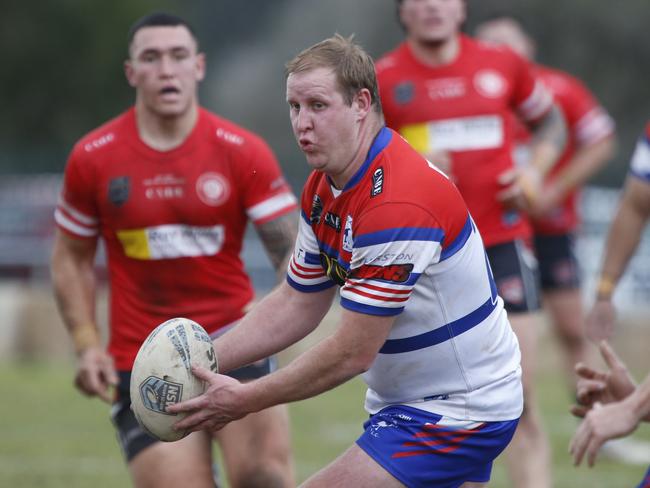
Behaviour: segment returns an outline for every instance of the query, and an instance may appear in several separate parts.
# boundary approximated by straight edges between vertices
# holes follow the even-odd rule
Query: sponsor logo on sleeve
[[[349,278],[352,279],[374,279],[398,283],[402,283],[407,281],[414,266],[411,262],[404,264],[396,264],[384,266],[372,265],[363,265],[350,271]]]
[[[384,175],[383,166],[374,171],[372,177],[372,181],[371,198],[377,196],[381,194],[383,190],[384,179]]]
[[[118,207],[122,206],[128,199],[130,194],[130,177],[126,176],[119,176],[121,177],[114,178],[109,181],[108,190],[108,198],[111,203]]]

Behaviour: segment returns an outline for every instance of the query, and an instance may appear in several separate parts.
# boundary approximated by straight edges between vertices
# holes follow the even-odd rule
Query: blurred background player
[[[643,230],[650,216],[650,122],[648,122],[643,133],[639,138],[630,163],[630,168],[617,211],[609,230],[596,292],[595,302],[587,318],[587,335],[594,340],[609,339],[614,335],[615,309],[612,299],[614,291],[640,241]]]
[[[578,263],[574,251],[574,239],[579,224],[578,203],[580,187],[612,158],[615,148],[614,122],[583,83],[567,73],[538,64],[534,64],[535,73],[553,93],[556,104],[560,107],[568,127],[568,138],[566,147],[559,161],[551,170],[543,183],[543,189],[532,203],[531,209],[535,249],[539,265],[543,295],[543,307],[549,313],[566,354],[566,368],[573,388],[573,373],[575,364],[587,361],[589,347],[584,331],[584,320]],[[516,19],[504,15],[494,17],[476,27],[476,38],[500,45],[505,45],[532,62],[535,57],[535,43]],[[529,135],[521,123],[515,157],[517,164],[527,164],[528,154],[527,147]]]
[[[211,385],[203,396],[170,407],[171,411],[188,411],[192,414],[176,424],[178,428],[219,429],[234,419],[266,407],[316,396],[363,373],[367,388],[365,408],[371,414],[359,439],[334,461],[306,481],[303,487],[481,487],[490,479],[493,460],[511,440],[523,405],[519,348],[491,275],[481,238],[458,191],[442,173],[384,124],[372,58],[350,40],[336,35],[305,50],[287,64],[287,96],[293,133],[312,170],[302,194],[300,228],[286,282],[266,297],[233,329],[214,342],[219,361],[224,371],[288,347],[318,327],[339,289],[342,311],[336,330],[280,370],[247,385],[198,367],[193,372]]]
[[[506,452],[509,472],[516,487],[530,488],[551,486],[549,443],[542,428],[533,388],[535,357],[538,330],[539,286],[536,261],[530,249],[532,234],[526,211],[537,194],[543,177],[555,163],[564,149],[567,133],[560,110],[553,103],[552,95],[536,77],[531,64],[509,50],[481,44],[460,32],[466,17],[465,0],[398,0],[398,15],[407,39],[377,63],[378,79],[387,125],[397,130],[419,151],[434,163],[439,163],[457,184],[483,237],[499,293],[503,297],[510,321],[518,337],[522,353],[525,408],[515,437]],[[516,169],[512,157],[515,127],[513,114],[519,117],[532,131],[530,166]]]
[[[269,147],[257,136],[199,107],[197,91],[205,71],[205,61],[192,30],[182,18],[158,12],[139,19],[129,33],[125,76],[135,91],[135,106],[82,138],[74,147],[66,167],[64,188],[54,217],[59,227],[50,264],[59,309],[73,340],[78,356],[76,385],[84,394],[112,401],[109,386],[118,386],[112,416],[135,487],[213,487],[211,438],[207,432],[198,432],[176,443],[159,443],[140,429],[130,409],[129,372],[141,343],[156,325],[178,315],[200,322],[211,334],[218,334],[242,318],[254,292],[239,255],[247,222],[252,220],[275,268],[284,271],[296,232],[295,200]],[[231,487],[293,487],[286,407],[278,406],[237,422],[217,434]],[[94,316],[95,280],[93,265],[99,237],[105,242],[110,280],[110,340],[107,352],[102,348]],[[245,381],[271,372],[274,360],[267,359],[231,374]]]

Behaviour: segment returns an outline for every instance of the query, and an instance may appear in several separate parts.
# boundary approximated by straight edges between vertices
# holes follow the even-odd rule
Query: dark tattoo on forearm
[[[256,227],[258,235],[262,241],[268,255],[275,270],[279,273],[283,273],[286,271],[287,259],[293,249],[297,233],[298,217],[294,211],[273,220],[262,224]]]

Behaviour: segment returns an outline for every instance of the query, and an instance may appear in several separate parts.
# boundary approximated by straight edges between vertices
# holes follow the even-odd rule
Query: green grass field
[[[24,488],[101,488],[129,486],[129,481],[108,417],[108,407],[97,400],[89,400],[77,394],[72,385],[72,365],[61,361],[49,363],[0,362],[0,381],[3,391],[0,409],[0,487]],[[358,436],[365,416],[362,407],[364,389],[361,381],[356,380],[318,397],[291,405],[292,427],[297,478],[301,480],[329,462]],[[591,487],[598,488],[636,487],[647,467],[624,465],[601,459],[595,469],[574,468],[567,453],[568,442],[577,424],[568,413],[569,397],[564,379],[559,372],[559,357],[546,336],[540,356],[539,388],[546,429],[552,441],[555,486],[559,488]],[[648,333],[628,335],[627,344],[617,344],[618,348],[624,347],[635,359],[630,362],[639,378],[642,362],[647,362]],[[508,483],[503,467],[497,462],[490,487],[507,487]],[[635,438],[650,440],[650,429],[646,424],[635,434]]]

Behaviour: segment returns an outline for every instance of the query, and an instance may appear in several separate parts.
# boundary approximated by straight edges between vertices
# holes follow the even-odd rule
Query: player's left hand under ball
[[[232,421],[244,417],[247,413],[239,405],[238,389],[242,386],[240,382],[228,376],[216,374],[205,368],[197,366],[192,366],[192,371],[195,376],[205,381],[208,385],[204,394],[190,400],[170,406],[167,410],[171,413],[187,412],[188,416],[174,424],[174,429],[196,431],[206,430],[213,432],[219,430]]]

